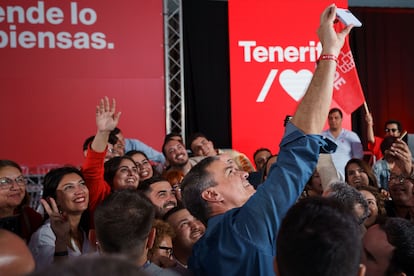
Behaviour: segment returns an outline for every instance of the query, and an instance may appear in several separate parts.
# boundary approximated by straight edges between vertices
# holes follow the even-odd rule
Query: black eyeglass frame
[[[387,133],[390,132],[394,133],[400,130],[396,128],[385,128],[385,130],[383,130]]]
[[[173,248],[171,247],[162,246],[158,246],[158,248],[162,250],[166,250],[168,253],[170,258],[173,254]]]

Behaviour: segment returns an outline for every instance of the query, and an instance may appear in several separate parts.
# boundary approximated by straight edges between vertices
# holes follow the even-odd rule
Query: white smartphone
[[[362,23],[347,9],[337,8],[337,18],[347,26],[351,24],[355,26],[356,27],[361,27],[362,25]]]

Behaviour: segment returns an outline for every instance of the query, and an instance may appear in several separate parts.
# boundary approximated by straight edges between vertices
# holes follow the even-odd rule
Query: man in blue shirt
[[[272,167],[266,181],[255,190],[247,180],[248,173],[239,170],[227,155],[208,157],[192,168],[182,182],[182,192],[185,205],[192,215],[208,225],[205,234],[193,247],[193,253],[189,260],[189,268],[196,275],[274,275],[273,260],[276,253],[276,237],[281,221],[289,208],[295,203],[315,169],[321,146],[326,147],[326,143],[319,134],[322,130],[331,103],[336,65],[336,59],[352,26],[348,26],[339,33],[334,30],[336,6],[331,4],[322,14],[318,34],[323,47],[319,62],[307,91],[290,123],[287,125],[284,137],[281,143],[278,160]]]
[[[164,165],[165,161],[165,158],[163,154],[149,146],[137,139],[125,138],[122,133],[120,129],[116,127],[112,132],[120,141],[121,146],[123,146],[123,151],[122,155],[132,150],[135,150],[144,152],[147,156],[149,160],[159,163],[159,164]]]

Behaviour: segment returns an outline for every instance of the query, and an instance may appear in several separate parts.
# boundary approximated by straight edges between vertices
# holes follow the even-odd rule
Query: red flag
[[[355,110],[361,106],[365,101],[364,95],[361,87],[355,64],[349,44],[348,37],[338,57],[338,64],[334,84],[334,92],[333,96],[334,100],[339,104],[344,111],[350,114]]]

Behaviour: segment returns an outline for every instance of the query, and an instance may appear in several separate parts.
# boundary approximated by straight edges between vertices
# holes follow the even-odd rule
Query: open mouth
[[[145,170],[144,172],[144,170],[140,172],[140,177],[144,177],[142,178],[149,176],[149,172]]]
[[[136,182],[136,178],[131,177],[126,179],[126,183],[129,185],[134,185]]]
[[[178,154],[176,157],[177,160],[183,160],[184,158],[184,154]]]
[[[201,237],[201,236],[205,233],[201,231],[197,229],[198,230],[194,230],[193,233],[192,231],[190,237],[193,239],[197,239]]]
[[[177,206],[176,205],[176,204],[172,202],[167,203],[166,206],[165,204],[163,208],[166,209],[171,209]]]
[[[77,197],[79,198],[75,198],[74,201],[76,203],[82,203],[86,201],[86,197]]]
[[[248,181],[246,181],[243,186],[245,188],[252,186]]]

